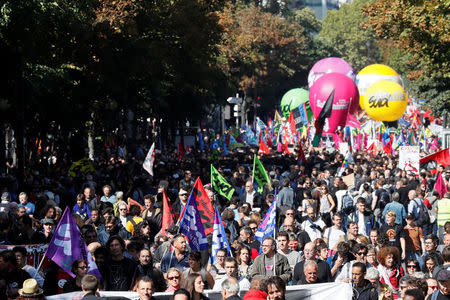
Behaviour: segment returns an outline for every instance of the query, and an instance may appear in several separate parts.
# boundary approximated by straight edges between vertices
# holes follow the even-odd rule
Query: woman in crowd
[[[190,295],[190,299],[193,300],[208,300],[210,299],[203,294],[204,288],[205,285],[201,275],[196,273],[192,273],[187,276],[187,277],[185,281],[183,282],[182,287],[188,291]]]
[[[379,264],[377,268],[380,274],[381,282],[387,284],[392,290],[394,294],[394,299],[398,299],[399,293],[399,282],[400,278],[404,276],[404,271],[400,264],[400,259],[399,250],[396,248],[391,246],[387,246],[382,248],[378,254],[378,260]]]
[[[166,280],[168,288],[167,288],[165,292],[173,292],[179,289],[180,287],[181,273],[178,269],[174,268],[170,268],[167,273],[167,277]]]
[[[239,207],[238,212],[240,218],[239,223],[240,226],[245,226],[250,219],[250,214],[251,210],[249,206],[247,205],[241,205],[243,206]]]
[[[239,247],[237,252],[236,257],[239,267],[239,273],[241,277],[249,278],[248,277],[248,271],[251,264],[251,256],[250,249],[243,245]]]
[[[422,271],[426,274],[427,278],[433,278],[433,270],[434,270],[436,266],[444,264],[442,258],[435,252],[431,252],[427,254],[426,254],[424,258],[424,262],[423,266]]]
[[[368,251],[367,254],[367,263],[368,263],[373,266],[376,267],[378,266],[377,255],[377,251],[375,246],[371,244],[370,244],[368,245],[367,246]]]
[[[76,203],[73,208],[72,213],[77,214],[81,217],[83,221],[85,221],[91,217],[91,213],[89,208],[86,202],[83,194],[78,194],[76,198]]]
[[[81,281],[84,275],[86,275],[88,271],[88,266],[85,260],[81,259],[79,259],[73,262],[71,271],[76,276],[75,278],[71,278],[64,284],[63,288],[63,292],[66,293],[78,291],[82,291],[81,285]]]
[[[331,213],[334,209],[336,205],[332,195],[329,193],[329,189],[327,185],[323,184],[320,188],[321,192],[320,203],[320,207],[319,211],[321,215],[322,220],[324,221],[327,227],[329,227],[332,225],[331,220]]]
[[[413,258],[409,258],[411,259],[407,259],[405,264],[406,268],[406,274],[411,276],[415,273],[420,271],[420,266],[419,261]]]
[[[145,220],[140,223],[136,225],[136,228],[132,237],[143,242],[145,247],[146,248],[150,249],[151,245],[155,242],[151,239],[150,234],[151,229],[150,227],[150,223],[146,220]]]
[[[205,269],[207,268],[202,267],[201,260],[201,253],[198,251],[194,251],[190,253],[189,252],[188,261],[190,268],[189,268],[184,271],[183,272],[181,276],[181,283],[183,284],[186,279],[187,279],[189,274],[191,274],[195,273],[200,275],[205,284],[205,288],[207,289],[215,287],[214,286],[214,279],[210,273]]]

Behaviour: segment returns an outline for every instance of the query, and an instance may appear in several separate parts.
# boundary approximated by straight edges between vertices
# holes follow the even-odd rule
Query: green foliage
[[[338,10],[332,10],[328,12],[322,23],[322,29],[319,36],[327,43],[335,47],[339,53],[341,58],[345,60],[358,72],[367,65],[381,62],[381,57],[377,40],[372,30],[363,25],[368,21],[367,17],[363,15],[361,10],[364,5],[370,3],[370,0],[356,0],[351,3],[345,4]]]
[[[220,55],[218,60],[229,79],[233,83],[249,97],[254,99],[258,96],[262,96],[263,100],[262,105],[271,108],[278,104],[281,97],[287,90],[306,84],[307,73],[313,62],[308,54],[313,44],[312,38],[298,22],[292,18],[288,19],[265,12],[260,7],[241,5],[234,6],[229,4],[220,15],[220,23],[224,29],[224,38],[220,48]]]
[[[406,66],[405,73],[411,81],[409,88],[412,94],[420,99],[425,99],[428,106],[432,108],[434,113],[439,116],[449,113],[450,109],[449,81],[450,73],[450,24],[449,20],[450,10],[450,2],[437,0],[412,1],[398,0],[380,0],[369,4],[362,9],[368,17],[367,24],[372,28],[380,38],[389,39],[401,52],[393,56],[400,65]]]

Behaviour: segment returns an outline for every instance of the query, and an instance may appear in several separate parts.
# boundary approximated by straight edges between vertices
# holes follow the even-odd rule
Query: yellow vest
[[[440,226],[444,226],[447,221],[450,221],[450,199],[446,198],[442,198],[444,199],[438,200],[437,209],[438,209],[437,216],[437,225]]]

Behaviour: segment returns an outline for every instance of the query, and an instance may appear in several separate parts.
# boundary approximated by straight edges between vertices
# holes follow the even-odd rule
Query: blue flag
[[[194,251],[199,251],[206,250],[209,246],[199,212],[196,203],[194,194],[191,191],[191,194],[184,210],[180,223],[180,228],[179,232],[184,234],[188,238],[190,247]]]
[[[219,148],[220,146],[220,139],[218,139],[215,141],[210,145],[211,149],[212,149],[214,150]]]
[[[213,265],[216,264],[216,259],[217,251],[220,249],[227,249],[229,254],[231,254],[231,249],[225,232],[219,212],[216,206],[215,210],[215,214],[213,232],[212,242],[211,255],[211,260]]]
[[[203,136],[201,132],[199,132],[198,134],[199,140],[200,148],[203,152],[204,148],[204,145]]]
[[[269,236],[273,237],[275,233],[276,223],[276,211],[277,205],[276,207],[277,194],[275,189],[275,196],[273,201],[266,215],[263,220],[259,226],[257,231],[255,235],[255,239],[259,241],[261,245],[265,237]],[[261,253],[261,247],[258,252]]]

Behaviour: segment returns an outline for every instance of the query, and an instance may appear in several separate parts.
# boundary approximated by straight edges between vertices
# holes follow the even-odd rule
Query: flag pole
[[[276,201],[277,193],[277,188],[275,188],[275,194],[274,198],[275,204],[273,208],[275,211],[275,217],[274,219],[275,223],[275,227],[273,233],[273,237],[276,244],[276,231],[277,225],[276,227],[277,221],[277,205]],[[276,277],[276,255],[278,251],[279,250],[277,250],[274,255],[274,274]]]
[[[254,177],[255,170],[256,156],[256,154],[254,154],[253,171],[252,169],[252,186],[254,183],[254,179],[255,175]]]
[[[42,265],[46,255],[47,249],[43,256],[36,271],[39,272],[40,269]]]

